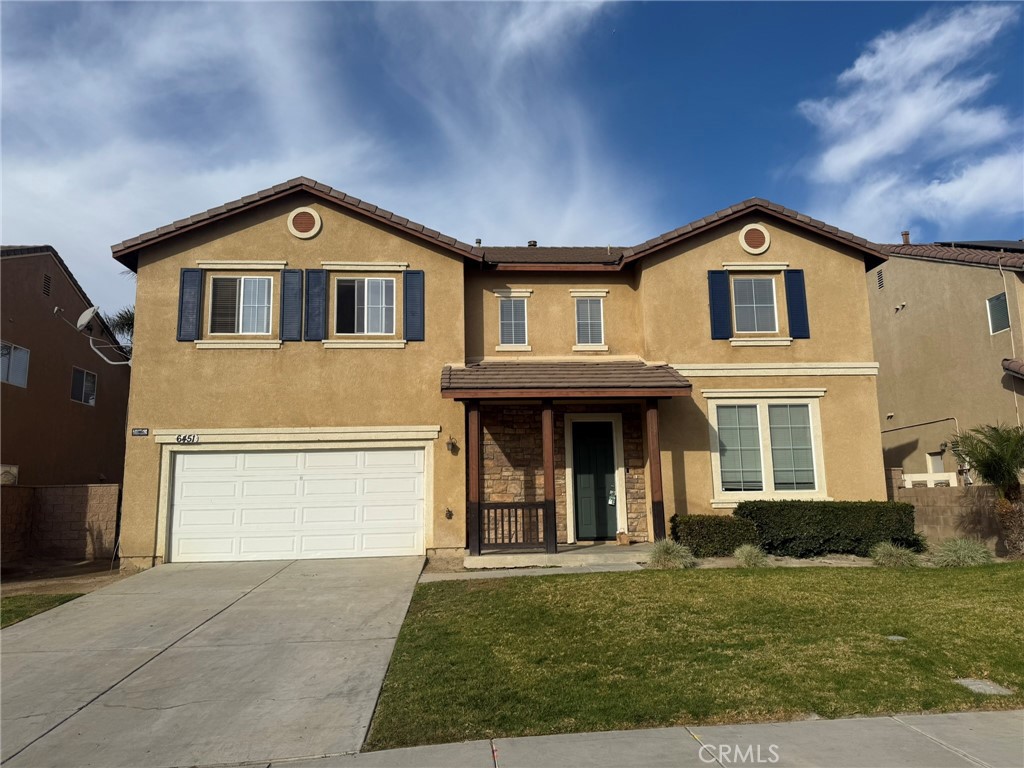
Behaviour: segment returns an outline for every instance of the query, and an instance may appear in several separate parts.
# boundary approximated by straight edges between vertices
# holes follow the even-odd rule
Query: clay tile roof
[[[624,249],[620,246],[576,246],[560,247],[538,246],[487,246],[482,249],[485,262],[494,264],[517,263],[547,263],[570,264],[580,263],[591,264],[614,264],[619,261]]]
[[[609,396],[662,397],[690,395],[691,383],[670,366],[649,364],[641,360],[607,360],[594,362],[558,361],[485,361],[461,367],[445,366],[441,377],[442,396],[454,398],[520,397],[559,396],[599,396],[604,392]]]
[[[890,244],[881,246],[892,256],[963,264],[993,268],[997,268],[1001,265],[1003,269],[1014,271],[1024,271],[1024,248],[1019,248],[1015,251],[994,250],[989,247],[965,247],[959,244],[930,243],[932,244]]]
[[[420,239],[426,240],[457,254],[477,261],[481,260],[481,251],[473,246],[425,227],[377,206],[315,181],[307,177],[298,177],[291,180],[245,196],[241,198],[176,221],[113,245],[111,249],[115,259],[133,269],[137,263],[137,250],[152,243],[233,214],[273,199],[300,191],[305,191],[357,211],[361,214],[403,230]]]
[[[1020,378],[1024,379],[1024,360],[1016,358],[1010,359],[1002,359],[1002,367],[1005,372]]]

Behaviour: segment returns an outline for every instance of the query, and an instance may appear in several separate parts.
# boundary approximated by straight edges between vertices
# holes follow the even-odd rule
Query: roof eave
[[[529,388],[513,388],[503,389],[481,388],[442,389],[441,394],[444,399],[464,400],[523,399],[535,400],[542,399],[645,398],[666,398],[691,396],[692,386],[679,387],[654,387],[600,388],[553,388],[549,389]]]

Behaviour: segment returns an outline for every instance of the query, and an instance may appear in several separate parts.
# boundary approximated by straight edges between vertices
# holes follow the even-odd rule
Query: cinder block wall
[[[116,484],[56,486],[4,486],[2,500],[3,560],[9,562],[27,556],[79,560],[107,558],[113,555],[116,538],[120,486]]]
[[[971,537],[981,539],[996,554],[1005,554],[1005,547],[1000,535],[1000,528],[994,512],[994,504],[997,497],[996,489],[991,486],[920,488],[902,488],[902,470],[887,470],[887,482],[891,499],[913,505],[915,509],[915,528],[933,544],[957,537]]]

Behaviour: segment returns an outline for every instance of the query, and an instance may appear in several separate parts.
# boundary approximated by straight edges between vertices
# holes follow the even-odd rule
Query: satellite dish
[[[99,311],[98,307],[94,306],[85,310],[78,319],[76,326],[78,331],[83,331],[92,321]]]

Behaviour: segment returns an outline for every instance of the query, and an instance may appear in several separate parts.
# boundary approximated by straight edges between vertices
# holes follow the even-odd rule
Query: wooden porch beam
[[[481,537],[480,522],[482,443],[482,426],[479,400],[468,400],[467,404],[467,472],[468,476],[466,529],[467,547],[471,555],[479,555],[481,551]]]
[[[545,399],[542,403],[542,424],[544,511],[544,519],[543,528],[545,548],[548,553],[557,553],[557,530],[555,508],[554,432],[553,406],[551,400]]]
[[[652,511],[653,523],[653,535],[656,540],[665,538],[666,534],[662,471],[660,449],[659,418],[658,399],[647,399],[645,403],[645,412],[647,439],[647,448],[649,463]]]

